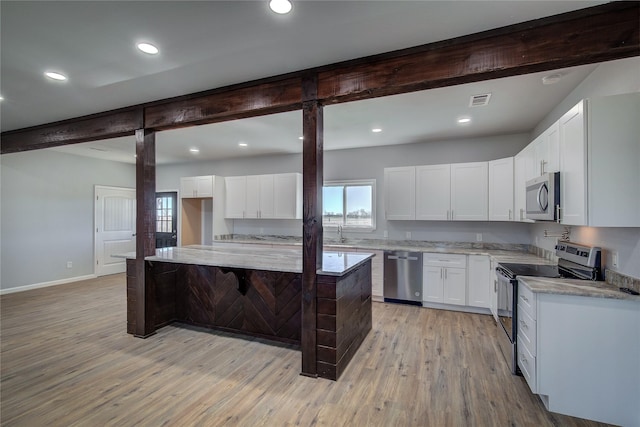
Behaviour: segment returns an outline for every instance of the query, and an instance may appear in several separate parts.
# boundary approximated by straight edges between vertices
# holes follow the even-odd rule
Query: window
[[[173,230],[173,213],[174,209],[172,197],[161,196],[156,198],[156,232],[162,232],[171,233]]]
[[[375,230],[375,180],[359,180],[357,181],[339,181],[326,182],[323,188],[323,227],[334,227],[341,226],[348,229]]]

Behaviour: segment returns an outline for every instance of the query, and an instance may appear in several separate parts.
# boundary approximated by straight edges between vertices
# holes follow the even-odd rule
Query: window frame
[[[362,232],[372,232],[376,231],[376,179],[360,179],[356,180],[337,180],[325,181],[322,188],[329,187],[341,186],[344,187],[343,194],[343,217],[346,223],[346,207],[347,209],[346,190],[347,187],[366,186],[371,186],[371,225],[366,226],[348,225],[344,224],[341,228],[345,231]],[[322,217],[323,215],[322,222],[323,228],[337,230],[338,225],[324,225],[324,198],[323,196]]]

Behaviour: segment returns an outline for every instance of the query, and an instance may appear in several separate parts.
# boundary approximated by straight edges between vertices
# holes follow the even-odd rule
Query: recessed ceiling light
[[[273,12],[280,14],[286,14],[290,12],[292,8],[292,3],[288,0],[270,0],[269,5],[269,6]]]
[[[370,130],[374,133],[378,133],[382,132],[382,129],[380,128],[374,128]]]
[[[248,145],[247,143],[241,142],[237,144],[239,145],[237,146],[242,147],[247,147]]]
[[[457,122],[460,124],[467,124],[471,122],[471,118],[467,117],[462,117],[457,120]]]
[[[188,150],[192,153],[196,154],[200,152],[201,151],[197,148],[191,148]]]
[[[137,43],[137,48],[141,51],[148,54],[153,55],[157,54],[159,51],[157,47],[151,44],[147,43]]]
[[[303,137],[301,136],[297,138],[300,140],[303,140]]]
[[[4,100],[4,99],[1,95],[0,97],[0,101]]]
[[[64,75],[60,73],[51,71],[48,71],[44,73],[46,77],[50,78],[51,79],[59,81],[63,81],[67,80],[67,77]]]

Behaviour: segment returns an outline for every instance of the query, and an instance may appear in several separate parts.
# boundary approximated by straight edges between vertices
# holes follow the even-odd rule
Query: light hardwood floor
[[[599,424],[546,412],[539,399],[531,394],[522,378],[511,376],[495,342],[495,326],[492,317],[374,302],[373,329],[338,382],[300,376],[300,352],[286,346],[185,327],[167,326],[145,341],[126,334],[125,275],[114,275],[94,280],[1,296],[0,422],[2,426],[218,426],[294,426],[590,426]]]

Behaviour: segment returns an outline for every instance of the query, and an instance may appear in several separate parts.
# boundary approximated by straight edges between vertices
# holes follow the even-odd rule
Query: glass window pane
[[[346,189],[346,225],[351,226],[372,226],[372,186],[348,186]]]
[[[323,187],[323,226],[332,226],[343,225],[343,194],[344,186],[330,186],[328,187]]]

